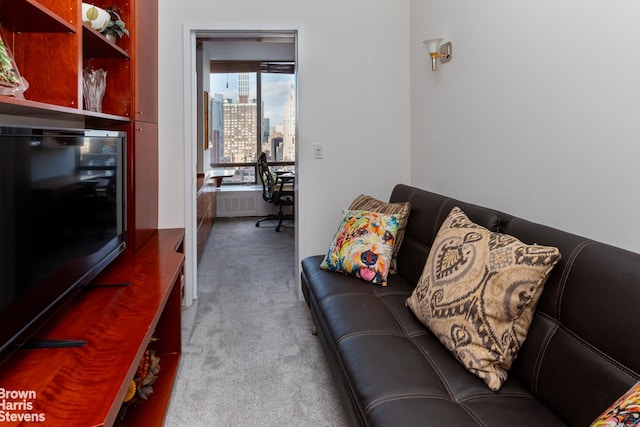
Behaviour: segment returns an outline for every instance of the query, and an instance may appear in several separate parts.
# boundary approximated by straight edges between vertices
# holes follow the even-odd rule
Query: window
[[[210,88],[211,95],[209,113],[211,134],[210,161],[212,168],[217,172],[223,172],[234,175],[224,180],[225,183],[246,184],[256,184],[255,163],[260,152],[265,152],[269,161],[273,164],[285,168],[292,168],[295,163],[295,142],[296,118],[294,67],[292,63],[286,62],[211,61]]]

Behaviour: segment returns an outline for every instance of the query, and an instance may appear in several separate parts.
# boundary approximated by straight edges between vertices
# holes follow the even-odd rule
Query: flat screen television
[[[87,284],[125,249],[126,242],[125,185],[125,172],[126,134],[122,132],[76,129],[62,129],[8,126],[0,125],[0,363],[14,351],[26,345],[31,338],[37,338],[37,330],[55,310]]]

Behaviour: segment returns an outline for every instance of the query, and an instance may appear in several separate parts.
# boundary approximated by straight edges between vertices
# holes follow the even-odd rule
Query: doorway
[[[293,71],[293,87],[297,89],[297,60],[298,30],[281,30],[269,29],[253,30],[185,28],[185,64],[185,76],[193,76],[185,79],[185,141],[195,141],[185,145],[185,252],[185,304],[190,305],[197,297],[196,216],[196,175],[205,173],[215,168],[224,168],[228,166],[234,168],[233,176],[237,178],[235,169],[253,170],[255,162],[251,155],[222,156],[224,144],[220,137],[220,129],[214,129],[213,103],[217,102],[219,108],[225,101],[224,94],[212,87],[211,71],[215,69],[219,74],[222,67],[229,67],[228,79],[237,79],[229,83],[238,84],[237,69],[230,69],[243,64],[266,74],[270,72],[281,73]],[[259,125],[254,148],[255,156],[264,149],[273,153],[274,159],[282,161],[286,145],[276,138],[272,138],[272,132],[277,135],[278,129],[271,125],[271,120],[264,120],[265,107],[263,102],[256,102]],[[294,142],[298,140],[296,125],[293,132],[289,131],[293,146],[289,145],[285,152],[294,153],[293,162],[287,159],[298,172],[295,160],[298,150]],[[295,257],[293,262],[298,258],[298,227],[295,227]],[[205,120],[205,105],[202,101],[204,93],[209,97],[206,104],[209,111]],[[251,174],[245,171],[238,172],[243,179],[249,179]],[[221,164],[229,160],[238,164],[229,165]],[[287,96],[291,96],[291,88],[287,86]],[[298,90],[293,95],[298,104]],[[297,205],[293,208],[297,214]]]

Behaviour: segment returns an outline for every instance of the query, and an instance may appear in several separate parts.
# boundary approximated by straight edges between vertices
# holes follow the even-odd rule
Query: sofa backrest
[[[628,251],[522,219],[497,211],[401,184],[395,187],[390,198],[390,202],[407,201],[412,205],[404,239],[398,254],[397,273],[411,283],[416,284],[420,276],[431,246],[440,226],[452,208],[457,205],[475,222],[493,231],[509,234],[526,243],[556,246],[561,250],[562,258],[551,274],[545,286],[526,340],[509,374],[517,379],[570,425],[587,425],[636,382],[640,381],[640,265],[640,254]]]

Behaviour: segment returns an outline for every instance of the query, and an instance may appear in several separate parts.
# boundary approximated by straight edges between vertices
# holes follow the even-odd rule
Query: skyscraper
[[[248,73],[238,73],[238,100],[233,100],[227,99],[223,105],[223,130],[223,150],[224,156],[220,159],[226,163],[240,163],[253,162],[257,160],[256,150],[258,122],[257,111],[257,105],[255,101],[249,102],[249,92],[250,82]]]
[[[248,103],[249,95],[250,82],[249,77],[249,73],[238,73],[238,94],[239,98],[238,102],[241,104],[245,104]]]
[[[295,148],[296,142],[295,138],[296,134],[296,105],[295,88],[293,84],[291,84],[288,99],[283,109],[282,126],[283,130],[282,155],[282,161],[295,161],[296,158],[295,153]]]
[[[220,159],[224,158],[224,123],[223,94],[215,93],[212,100],[211,117],[210,116],[212,133],[211,138],[212,142],[210,156],[210,163],[217,163]]]

